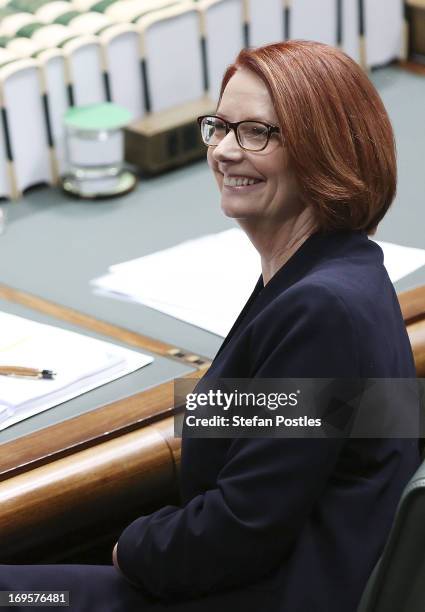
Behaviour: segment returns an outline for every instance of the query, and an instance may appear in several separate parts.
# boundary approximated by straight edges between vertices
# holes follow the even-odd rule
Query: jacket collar
[[[265,286],[261,274],[252,293],[218,351],[216,357],[218,356],[233,337],[238,336],[252,319],[269,303],[281,293],[303,277],[311,270],[327,260],[337,257],[364,255],[372,247],[375,252],[374,257],[378,256],[379,261],[383,264],[383,256],[380,247],[369,240],[366,233],[361,231],[341,231],[329,233],[318,232],[311,235],[307,239],[285,264],[279,269]]]

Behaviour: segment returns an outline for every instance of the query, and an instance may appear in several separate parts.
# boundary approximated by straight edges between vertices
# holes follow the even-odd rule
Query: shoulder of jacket
[[[351,292],[346,286],[340,284],[334,279],[324,278],[320,275],[312,275],[302,279],[281,293],[274,301],[273,306],[279,309],[284,307],[286,311],[300,308],[304,311],[314,312],[331,309],[345,311],[349,313],[355,306]]]

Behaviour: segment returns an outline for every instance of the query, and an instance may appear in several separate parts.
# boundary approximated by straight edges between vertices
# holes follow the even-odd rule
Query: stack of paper
[[[221,336],[226,336],[253,289],[261,271],[259,255],[243,231],[238,228],[184,242],[174,247],[124,263],[110,266],[108,274],[92,281],[96,293],[136,301]],[[385,263],[391,279],[395,282],[425,264],[425,250],[407,247],[385,242],[378,242],[384,252]]]
[[[28,417],[45,410],[138,369],[153,361],[152,357],[116,345],[63,329],[39,323],[6,313],[0,312],[0,365],[17,366],[53,370],[57,375],[52,379],[33,379],[21,377],[0,376],[0,430]]]
[[[261,272],[260,258],[245,234],[237,228],[188,241],[171,248],[121,264],[110,266],[110,274],[91,281],[98,293],[136,301],[221,336],[226,335],[251,292]]]

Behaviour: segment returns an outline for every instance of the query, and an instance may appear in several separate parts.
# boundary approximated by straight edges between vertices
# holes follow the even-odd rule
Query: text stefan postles
[[[287,418],[281,415],[275,415],[274,418],[262,418],[256,415],[252,417],[247,418],[243,416],[239,416],[233,415],[231,419],[226,417],[217,415],[207,418],[199,418],[194,415],[188,415],[185,420],[186,424],[190,427],[211,427],[215,428],[236,427],[254,427],[258,428],[293,427],[320,427],[322,423],[321,419],[309,418],[306,415],[298,418]]]
[[[287,394],[285,393],[248,393],[235,391],[230,393],[224,392],[220,390],[210,390],[206,393],[188,393],[186,396],[186,408],[190,411],[202,406],[220,407],[224,410],[228,410],[232,406],[236,407],[251,406],[265,407],[271,410],[275,410],[279,407],[290,406],[296,406],[298,402],[298,397],[299,391]]]

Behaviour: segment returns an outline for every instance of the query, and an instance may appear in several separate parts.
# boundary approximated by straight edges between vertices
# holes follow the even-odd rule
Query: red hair
[[[389,118],[379,94],[359,65],[342,51],[321,43],[295,40],[241,51],[233,64],[226,71],[221,85],[220,99],[228,82],[238,68],[248,69],[260,77],[268,88],[280,125],[283,145],[288,155],[289,163],[297,178],[302,201],[313,206],[321,230],[353,229],[373,232],[395,198],[397,178],[396,157],[394,135]]]

